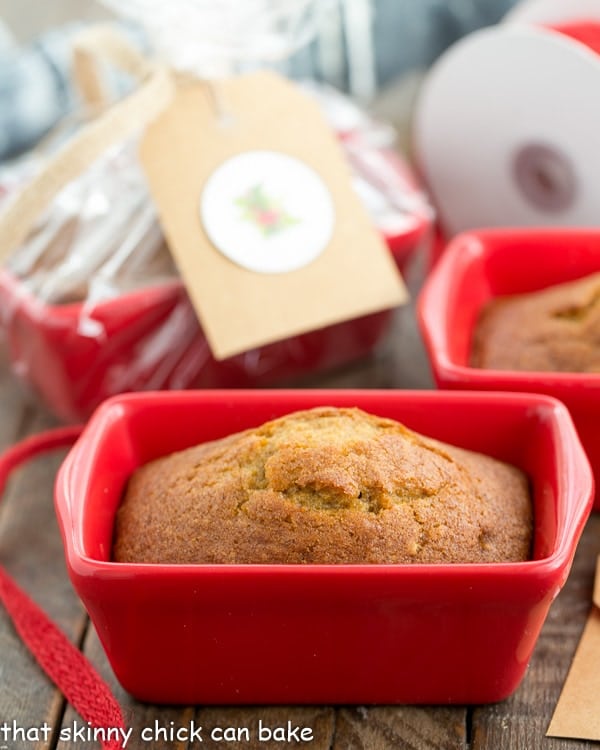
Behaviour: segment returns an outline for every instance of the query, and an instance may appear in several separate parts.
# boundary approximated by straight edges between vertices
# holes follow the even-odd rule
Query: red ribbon
[[[121,709],[106,683],[83,654],[71,642],[38,605],[19,587],[2,566],[0,566],[0,600],[11,618],[17,632],[41,667],[71,705],[92,728],[126,729]],[[81,433],[81,427],[66,427],[50,430],[25,439],[6,450],[0,457],[0,494],[2,493],[10,473],[21,464],[44,452],[71,445]],[[122,746],[118,740],[101,741],[104,750],[119,750]]]

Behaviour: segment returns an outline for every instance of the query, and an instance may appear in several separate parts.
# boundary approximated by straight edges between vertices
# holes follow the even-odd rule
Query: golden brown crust
[[[523,560],[529,557],[532,523],[531,503],[525,476],[519,470],[488,457],[422,437],[394,421],[372,416],[359,410],[323,407],[290,415],[256,428],[162,458],[139,469],[132,477],[117,515],[114,560],[125,562],[202,563],[346,563],[481,562]]]
[[[533,293],[496,298],[483,309],[475,329],[471,358],[472,366],[490,369],[528,371],[583,372],[600,372],[600,273],[551,287]]]

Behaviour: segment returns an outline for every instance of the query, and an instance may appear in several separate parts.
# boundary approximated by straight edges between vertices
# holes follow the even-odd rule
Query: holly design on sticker
[[[235,203],[242,211],[242,220],[253,224],[260,230],[264,237],[271,237],[300,223],[301,220],[289,214],[280,202],[266,193],[263,185],[259,183],[251,187],[242,195],[235,199]]]

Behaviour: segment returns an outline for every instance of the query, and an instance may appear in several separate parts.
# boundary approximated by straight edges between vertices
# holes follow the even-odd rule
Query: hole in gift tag
[[[298,159],[279,152],[256,150],[236,155],[219,166],[207,180],[201,196],[200,212],[205,231],[213,245],[229,259],[244,268],[260,273],[281,273],[294,270],[309,264],[321,254],[330,242],[334,230],[335,214],[332,197],[323,180],[314,170]]]

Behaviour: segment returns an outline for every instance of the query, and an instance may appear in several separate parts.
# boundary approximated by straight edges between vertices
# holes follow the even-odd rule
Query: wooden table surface
[[[207,735],[213,727],[248,727],[252,738],[259,719],[270,726],[294,724],[312,728],[314,740],[302,744],[314,750],[385,750],[393,748],[495,750],[575,749],[593,747],[594,743],[545,738],[545,733],[590,608],[594,566],[600,550],[600,514],[593,515],[585,529],[568,583],[552,606],[524,681],[513,696],[497,705],[485,706],[427,707],[328,707],[168,708],[139,704],[126,695],[115,681],[95,633],[68,581],[52,501],[52,483],[61,455],[39,459],[18,472],[11,481],[0,507],[0,562],[90,658],[111,685],[125,711],[128,726],[134,728],[127,748],[188,748],[188,743],[143,742],[139,735],[145,726],[189,726],[191,719],[205,727],[203,747],[283,748],[290,745],[280,742],[212,742]],[[54,728],[50,744],[0,739],[0,749],[59,748],[96,748],[96,744],[59,742],[59,729],[81,721],[45,677],[18,638],[4,610],[0,606],[0,730],[3,722],[25,728],[40,727],[46,722]],[[340,371],[303,382],[302,386],[347,387],[431,387],[431,381],[414,322],[413,310],[410,306],[396,313],[393,328],[385,344],[369,359]],[[0,363],[0,447],[55,423],[40,407],[25,399],[4,363]]]

